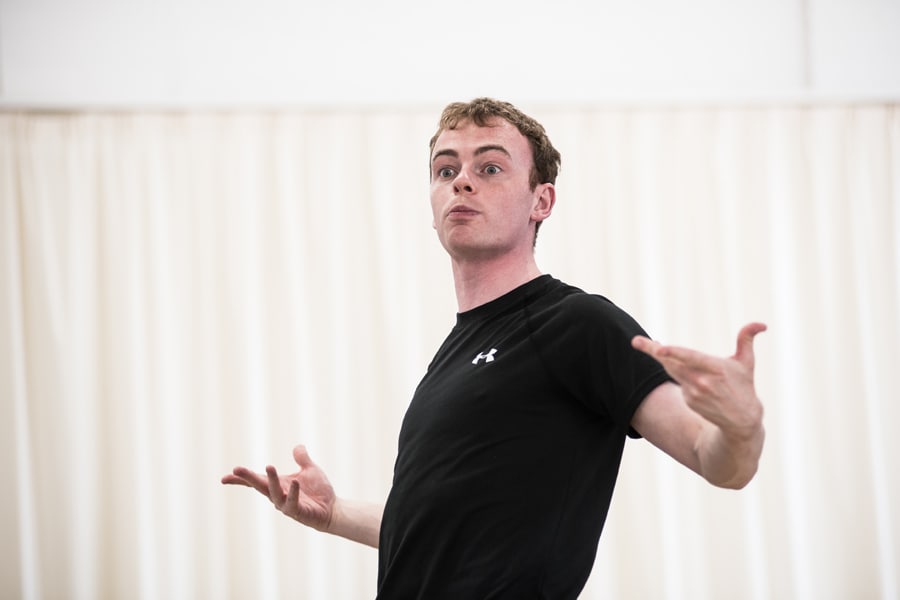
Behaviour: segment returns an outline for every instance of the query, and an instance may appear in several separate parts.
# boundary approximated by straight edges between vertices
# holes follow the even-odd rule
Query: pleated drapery
[[[3,450],[1,596],[28,598],[362,598],[375,596],[376,552],[290,523],[254,491],[220,486],[219,478],[236,464],[292,470],[291,447],[304,442],[342,496],[383,501],[389,488],[400,422],[416,383],[456,317],[449,263],[433,233],[428,198],[427,146],[438,110],[376,110],[119,113],[0,113],[0,438]],[[771,327],[758,341],[757,383],[766,407],[767,443],[758,477],[742,492],[714,489],[642,440],[629,442],[606,530],[584,598],[751,599],[896,598],[900,592],[900,417],[895,380],[900,344],[900,107],[873,105],[533,109],[564,156],[556,210],[542,229],[536,254],[543,271],[610,298],[634,315],[657,338],[719,354],[732,354],[738,328],[755,319]]]

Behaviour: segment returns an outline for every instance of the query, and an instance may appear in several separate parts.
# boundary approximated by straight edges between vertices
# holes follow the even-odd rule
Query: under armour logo
[[[494,362],[494,356],[497,351],[497,348],[493,348],[487,353],[480,353],[476,356],[472,362],[473,365],[478,365],[480,360],[484,359],[486,363]]]

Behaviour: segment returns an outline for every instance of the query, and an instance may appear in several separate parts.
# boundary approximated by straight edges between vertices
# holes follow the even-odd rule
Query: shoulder
[[[633,317],[605,296],[586,292],[579,288],[554,280],[547,292],[532,305],[532,318],[535,325],[566,329],[574,329],[587,333],[591,331],[618,331],[630,335],[643,334],[643,330]]]

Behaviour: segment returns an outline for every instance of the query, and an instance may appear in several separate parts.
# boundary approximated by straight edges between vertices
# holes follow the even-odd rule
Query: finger
[[[266,467],[268,483],[268,494],[273,503],[279,508],[283,505],[285,499],[285,495],[280,483],[276,469],[270,465]]]
[[[662,362],[667,365],[680,365],[695,370],[707,371],[716,370],[718,363],[718,359],[702,352],[688,348],[675,346],[663,346],[658,349],[655,356]]]
[[[633,348],[649,355],[655,358],[657,353],[663,346],[659,342],[652,340],[645,336],[639,335],[632,338],[631,344]]]
[[[288,510],[287,514],[293,517],[297,515],[299,500],[299,482],[296,480],[292,480],[284,505]]]
[[[295,462],[302,468],[300,469],[307,468],[313,466],[313,463],[309,455],[305,446],[301,445],[298,445],[293,448],[293,455]]]
[[[673,368],[688,367],[696,370],[711,371],[715,369],[717,365],[714,358],[706,354],[687,348],[672,346],[667,346],[643,336],[636,336],[632,341],[632,346],[636,349],[644,352],[662,363],[668,369]]]
[[[238,477],[233,474],[227,474],[221,478],[221,484],[227,484],[242,485],[248,487],[252,487],[247,481],[242,478]]]
[[[268,483],[266,479],[259,474],[244,467],[236,467],[233,471],[233,478],[241,480],[247,485],[254,488],[265,496],[269,496],[268,487]],[[231,482],[231,478],[229,478],[229,482]]]
[[[755,322],[746,325],[740,330],[737,340],[737,349],[734,358],[748,366],[752,367],[754,363],[753,341],[756,335],[767,330],[767,326],[763,323]]]

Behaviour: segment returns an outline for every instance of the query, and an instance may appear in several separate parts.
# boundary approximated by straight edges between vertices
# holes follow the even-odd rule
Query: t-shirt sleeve
[[[640,437],[630,426],[632,417],[640,403],[654,388],[671,379],[657,360],[631,347],[631,340],[636,335],[648,335],[632,317],[605,298],[595,295],[579,294],[571,296],[561,303],[560,308],[534,332],[536,342],[541,350],[543,359],[565,389],[591,411],[609,419],[622,431],[633,437]]]

